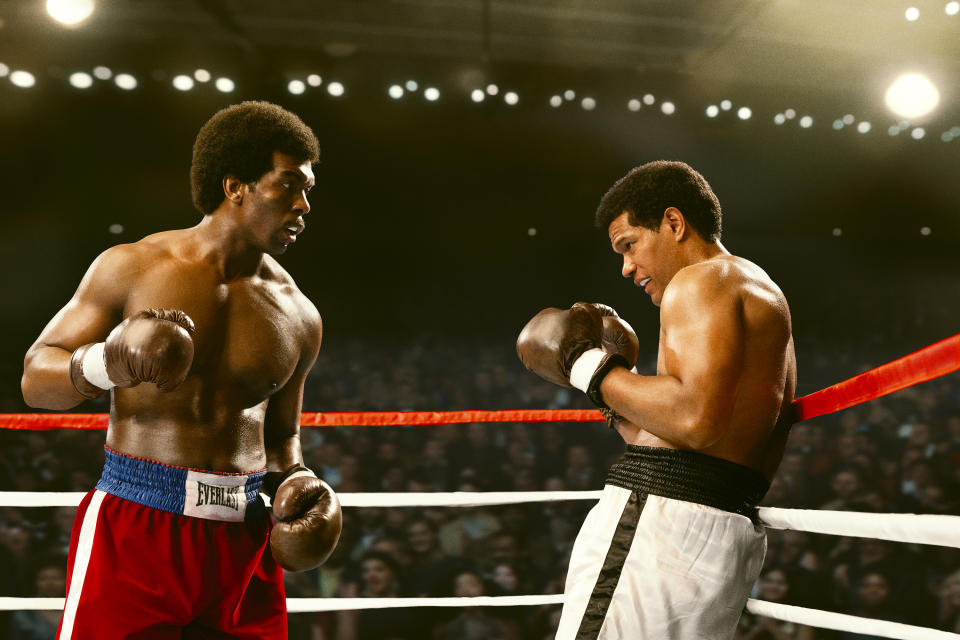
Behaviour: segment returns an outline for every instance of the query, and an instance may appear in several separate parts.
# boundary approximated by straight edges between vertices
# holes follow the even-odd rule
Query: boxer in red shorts
[[[319,149],[314,133],[296,115],[266,102],[247,102],[219,111],[202,127],[195,141],[191,177],[194,204],[204,217],[195,227],[156,233],[137,242],[109,248],[94,261],[71,300],[49,323],[26,355],[22,389],[25,401],[32,407],[64,409],[113,391],[104,470],[95,490],[86,495],[77,513],[70,547],[67,598],[58,638],[287,638],[283,570],[306,570],[323,562],[337,543],[341,525],[340,504],[330,488],[303,465],[298,429],[304,381],[318,353],[322,331],[319,313],[276,260],[303,230]],[[260,497],[261,491],[272,498],[273,520]]]

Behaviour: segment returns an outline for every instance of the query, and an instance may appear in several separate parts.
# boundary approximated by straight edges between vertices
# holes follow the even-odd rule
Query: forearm
[[[299,432],[273,442],[268,442],[266,447],[267,463],[267,472],[263,482],[264,490],[267,494],[272,496],[288,471],[294,466],[303,464]]]
[[[70,370],[72,353],[63,348],[44,345],[36,345],[27,352],[24,363],[24,372],[21,382],[22,395],[26,404],[34,408],[65,410],[75,407],[87,398],[78,392],[71,381]]]
[[[704,413],[698,405],[699,395],[690,391],[678,378],[668,375],[644,376],[631,373],[623,368],[616,368],[606,375],[600,387],[603,401],[621,415],[647,432],[677,446],[700,449],[712,444],[714,435],[701,417]]]

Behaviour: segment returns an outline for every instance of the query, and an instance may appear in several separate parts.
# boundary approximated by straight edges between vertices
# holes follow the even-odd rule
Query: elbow
[[[29,407],[37,409],[50,407],[43,407],[43,401],[38,393],[27,372],[25,371],[21,379],[21,393],[24,401]]]
[[[724,425],[723,421],[711,416],[691,415],[682,421],[683,427],[682,431],[683,437],[682,445],[694,451],[699,451],[707,449],[714,445],[722,438]]]

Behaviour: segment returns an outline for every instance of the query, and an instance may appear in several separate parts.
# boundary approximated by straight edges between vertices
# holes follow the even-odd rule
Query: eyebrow
[[[315,182],[312,182],[308,179],[302,173],[288,169],[281,172],[281,177],[286,176],[291,177],[299,181],[304,182],[311,185],[311,187],[314,186]]]

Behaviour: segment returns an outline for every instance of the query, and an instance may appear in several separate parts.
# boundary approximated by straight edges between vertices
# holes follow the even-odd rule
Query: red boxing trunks
[[[242,474],[208,473],[130,457],[106,449],[106,464],[97,488],[86,495],[78,508],[70,543],[66,605],[58,634],[59,640],[139,638],[149,640],[216,638],[287,639],[287,626],[283,574],[268,549],[271,521],[258,493],[265,471]]]

